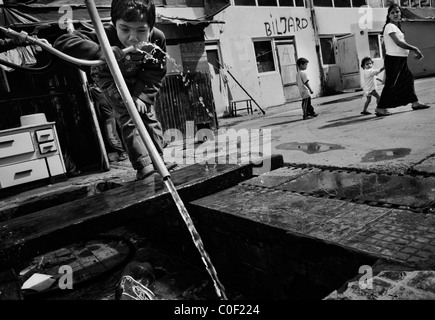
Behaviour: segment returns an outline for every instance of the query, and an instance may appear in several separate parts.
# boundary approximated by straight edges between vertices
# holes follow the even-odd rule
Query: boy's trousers
[[[125,152],[123,145],[117,131],[115,115],[114,114],[113,108],[110,103],[102,92],[98,87],[91,87],[90,90],[98,117],[101,122],[101,125],[103,129],[102,131],[108,145],[107,148],[107,152],[116,152],[119,154]]]
[[[115,82],[106,87],[103,91],[113,108],[115,116],[119,125],[125,146],[133,167],[136,170],[140,169],[152,163],[149,153],[145,145],[140,136],[124,102],[116,87]],[[156,118],[154,106],[147,104],[148,113],[144,114],[140,114],[141,118],[158,152],[162,156],[163,154],[163,131],[160,123]]]
[[[302,105],[303,115],[304,117],[309,116],[315,114],[314,108],[313,107],[311,103],[311,97],[306,98],[302,99]]]

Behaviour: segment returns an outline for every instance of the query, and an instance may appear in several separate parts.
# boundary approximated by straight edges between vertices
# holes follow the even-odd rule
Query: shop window
[[[400,6],[403,7],[409,7],[410,5],[409,0],[401,0],[400,2]]]
[[[277,6],[277,0],[257,0],[258,4],[258,6]]]
[[[257,65],[258,72],[261,73],[273,71],[275,71],[275,65],[271,41],[267,40],[269,41],[258,41],[254,42],[254,47]]]
[[[294,5],[294,4],[293,0],[279,0],[279,6],[289,6],[293,7]]]
[[[298,7],[305,7],[305,5],[304,0],[295,0],[295,5]],[[435,0],[432,0],[434,1],[435,1]]]
[[[351,5],[350,0],[334,0],[334,6],[337,7],[351,7]]]
[[[334,64],[336,64],[335,57],[334,46],[332,37],[328,38],[320,38],[320,44],[321,48],[322,58],[323,65]]]
[[[387,8],[392,4],[395,3],[395,0],[384,0],[384,7]],[[410,0],[413,1],[415,0]]]
[[[180,47],[179,45],[168,45],[166,49],[166,50],[168,57],[166,60],[167,61],[166,66],[167,64],[167,73],[170,74],[175,74],[183,72],[183,66]]]
[[[331,7],[333,6],[332,1],[333,0],[313,0],[313,2],[314,6],[325,7]]]
[[[206,50],[208,63],[209,63],[212,70],[212,74],[214,74],[216,75],[220,73],[220,66],[218,50],[208,50],[208,49]]]
[[[352,0],[352,7],[359,7],[357,8],[364,6],[368,5],[367,4],[365,0]]]
[[[254,0],[234,0],[234,4],[237,6],[256,6],[256,1]]]
[[[369,43],[370,57],[374,59],[377,58],[381,58],[381,54],[380,39],[378,34],[369,34],[368,37]]]
[[[430,0],[421,0],[420,2],[420,6],[423,7],[429,7],[430,5]]]

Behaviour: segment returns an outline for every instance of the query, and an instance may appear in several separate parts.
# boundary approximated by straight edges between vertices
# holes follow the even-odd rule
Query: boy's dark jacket
[[[158,91],[161,87],[163,78],[166,74],[166,61],[165,54],[149,45],[141,50],[143,50],[153,54],[154,59],[142,61],[143,54],[139,53],[128,53],[124,59],[118,63],[132,97],[136,97],[149,104],[153,104]],[[71,34],[64,34],[57,39],[54,44],[54,48],[74,57],[89,60],[98,60],[102,54],[97,35],[94,31],[75,31]],[[107,64],[91,67],[91,74],[99,86],[104,89],[110,85],[114,81]],[[118,38],[115,27],[111,23],[103,25],[111,46],[116,46],[122,49],[125,48]],[[161,48],[163,52],[166,52],[166,40],[162,31],[154,27],[151,32],[150,37],[150,42],[155,44]]]
[[[0,53],[2,52],[6,52],[6,51],[14,49],[18,47],[18,45],[13,43],[14,42],[10,39],[0,39]]]

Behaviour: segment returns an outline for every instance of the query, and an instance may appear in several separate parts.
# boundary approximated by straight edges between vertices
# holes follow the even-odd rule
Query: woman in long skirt
[[[404,35],[400,28],[401,12],[401,7],[397,4],[392,4],[388,9],[387,17],[383,32],[384,42],[386,52],[384,61],[385,71],[385,82],[377,108],[375,110],[376,116],[385,116],[390,115],[386,108],[394,108],[412,103],[412,110],[428,109],[431,106],[421,103],[418,99],[415,93],[414,82],[414,77],[407,65],[407,58],[410,50],[415,52],[415,59],[422,59],[423,55],[418,48],[405,42]]]

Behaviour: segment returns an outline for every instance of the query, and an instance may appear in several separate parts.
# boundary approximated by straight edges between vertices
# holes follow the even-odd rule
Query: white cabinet
[[[47,122],[43,124],[23,126],[6,130],[0,131],[0,189],[65,174],[66,170],[61,151],[54,122]]]

